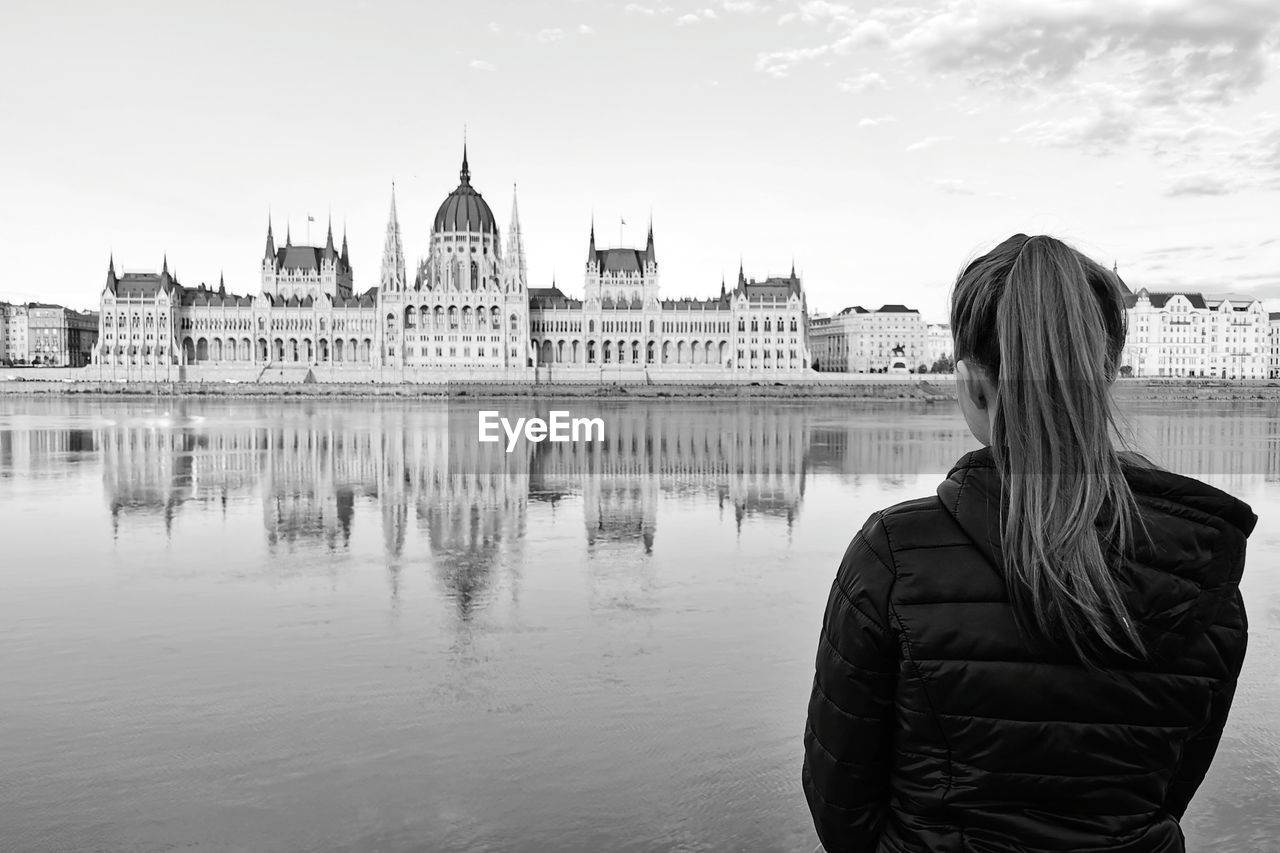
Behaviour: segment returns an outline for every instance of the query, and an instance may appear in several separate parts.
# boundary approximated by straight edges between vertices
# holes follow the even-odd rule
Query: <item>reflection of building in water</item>
[[[1264,410],[1245,412],[1240,410],[1203,408],[1190,412],[1184,409],[1173,411],[1136,411],[1127,418],[1133,448],[1168,470],[1191,477],[1209,479],[1214,485],[1229,489],[1243,486],[1249,478],[1261,475],[1268,481],[1280,481],[1280,412],[1272,403]]]
[[[580,405],[574,407],[574,417],[600,417],[605,425],[604,442],[579,445],[547,442],[534,446],[532,488],[538,492],[582,491],[588,544],[594,547],[603,542],[636,542],[647,553],[654,545],[659,495],[713,494],[733,504],[738,520],[755,513],[793,520],[803,496],[806,437],[804,409],[797,407],[770,410],[746,406],[711,407],[699,412],[671,411],[635,406],[605,407],[593,410]],[[537,412],[538,417],[548,418],[549,412]]]
[[[0,429],[0,473],[21,474],[28,476],[54,476],[66,470],[68,463],[78,463],[87,459],[98,449],[96,433],[87,429]]]
[[[915,418],[905,423],[900,415],[889,413],[883,422],[860,420],[815,427],[811,432],[811,460],[816,471],[829,471],[856,482],[863,477],[875,477],[897,482],[923,474],[937,474],[940,480],[963,455],[979,446],[959,417],[941,419],[934,425]]]
[[[281,541],[322,540],[331,548],[350,539],[356,491],[375,491],[378,471],[374,455],[375,433],[349,430],[340,419],[331,416],[320,419],[319,426],[308,420],[270,428],[265,435],[265,490],[263,496],[263,514],[269,545]]]
[[[403,409],[385,412],[380,435],[379,494],[387,553],[398,557],[404,548],[409,506],[413,504],[418,529],[425,534],[435,572],[463,619],[469,618],[479,598],[487,592],[496,566],[513,564],[510,553],[524,536],[528,494],[528,452],[522,448],[508,455],[501,444],[481,444],[477,441],[476,412],[452,410],[422,413]]]
[[[104,430],[101,441],[104,469],[104,486],[114,527],[118,528],[121,515],[140,515],[161,516],[168,530],[180,505],[193,497],[192,452],[200,442],[201,436],[185,430],[164,429],[151,426],[117,427]]]

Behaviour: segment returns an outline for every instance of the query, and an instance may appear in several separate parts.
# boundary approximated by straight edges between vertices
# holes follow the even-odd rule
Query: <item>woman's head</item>
[[[961,407],[977,439],[991,446],[1005,489],[1003,542],[1011,590],[1023,626],[1066,642],[1085,660],[1103,648],[1140,653],[1141,645],[1126,613],[1104,552],[1125,552],[1136,511],[1113,440],[1115,429],[1110,390],[1118,370],[1125,337],[1124,291],[1117,275],[1053,237],[1017,234],[968,265],[958,278],[952,294],[951,317]]]

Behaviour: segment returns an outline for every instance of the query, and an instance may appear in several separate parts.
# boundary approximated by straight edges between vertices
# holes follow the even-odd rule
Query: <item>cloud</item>
[[[594,34],[594,29],[590,25],[584,24],[580,24],[577,28],[578,35],[588,36]]]
[[[561,28],[558,27],[554,28],[545,28],[539,31],[535,37],[537,41],[545,43],[553,42],[563,39],[567,33]]]
[[[1046,87],[1107,66],[1124,71],[1148,104],[1229,103],[1259,87],[1268,68],[1268,32],[1280,24],[1280,6],[1267,0],[1218,0],[1212,5],[1189,0],[1089,0],[1051,4],[1027,0],[951,0],[898,35],[894,47],[937,72],[959,74],[975,84],[1035,95]]]
[[[1183,196],[1214,196],[1228,194],[1236,190],[1231,181],[1222,175],[1208,172],[1183,176],[1173,181],[1166,189],[1165,194],[1172,197]]]
[[[884,24],[874,20],[865,20],[856,23],[835,40],[820,45],[759,53],[756,57],[755,68],[776,77],[786,77],[796,66],[817,58],[846,55],[857,49],[888,45],[888,32]]]
[[[497,34],[501,32],[501,28],[499,24],[495,21],[490,21],[489,25],[489,29],[491,33]]]
[[[497,68],[493,63],[479,59],[474,59],[470,61],[469,66],[471,69],[483,71],[493,71]]]
[[[838,88],[845,92],[852,93],[859,93],[873,89],[880,89],[885,88],[886,84],[885,78],[877,72],[865,72],[855,77],[847,79],[838,84]]]
[[[930,136],[919,140],[907,146],[906,151],[910,152],[922,150],[932,147],[940,143],[952,140],[953,136]]]
[[[785,77],[804,64],[827,63],[854,53],[864,67],[879,52],[877,74],[892,80],[896,71],[929,85],[935,79],[960,81],[991,107],[1003,102],[1024,113],[1014,139],[1104,155],[1136,147],[1152,155],[1161,167],[1185,173],[1214,166],[1231,179],[1217,182],[1240,188],[1280,189],[1280,117],[1269,116],[1248,133],[1225,125],[1216,115],[1258,92],[1275,70],[1280,37],[1280,3],[1266,0],[1078,0],[1052,4],[1037,0],[938,0],[935,6],[895,5],[860,10],[836,0],[804,0],[778,19],[792,36],[809,30],[817,39],[758,53],[754,68],[773,77]],[[1262,174],[1247,181],[1249,169]]]
[[[864,117],[858,123],[858,127],[862,128],[879,126],[884,124],[893,122],[898,120],[896,116],[888,115],[875,117]]]
[[[756,2],[756,0],[722,0],[721,7],[727,12],[735,14],[757,14],[765,11],[766,5],[762,2]]]
[[[963,180],[954,178],[945,178],[935,180],[935,187],[940,191],[948,194],[959,195],[974,195],[975,191],[967,186]]]
[[[627,14],[650,16],[656,15],[657,9],[637,3],[629,3],[624,6],[624,12]]]
[[[708,7],[699,11],[684,14],[676,19],[676,24],[682,26],[694,24],[704,20],[714,20],[718,18],[716,11],[712,8]]]

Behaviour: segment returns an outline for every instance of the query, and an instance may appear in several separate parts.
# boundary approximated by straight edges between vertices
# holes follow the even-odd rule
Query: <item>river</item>
[[[958,456],[976,446],[953,405],[743,401],[567,401],[561,408],[605,423],[603,443],[478,443],[478,410],[546,415],[557,406],[544,402],[160,400],[0,397],[0,849],[16,851],[616,851],[811,851],[816,841],[800,787],[801,738],[820,621],[835,566],[851,536],[874,509],[931,492]],[[1158,461],[1238,494],[1260,515],[1243,584],[1251,622],[1250,652],[1218,758],[1184,822],[1191,850],[1280,850],[1280,414],[1275,403],[1132,404],[1127,413],[1139,445]]]

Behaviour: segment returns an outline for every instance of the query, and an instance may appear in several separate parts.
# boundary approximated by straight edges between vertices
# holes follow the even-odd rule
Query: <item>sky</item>
[[[0,39],[0,236],[8,261],[0,299],[97,307],[110,255],[118,271],[158,271],[164,257],[184,285],[219,282],[235,293],[257,293],[268,217],[281,237],[322,245],[330,217],[338,240],[347,232],[358,290],[377,285],[393,180],[410,268],[426,252],[434,212],[456,184],[465,134],[473,182],[506,228],[517,192],[531,284],[581,295],[590,223],[600,245],[642,245],[652,219],[664,296],[718,295],[721,279],[799,272],[813,313],[904,302],[932,321],[945,320],[950,285],[965,262],[1015,232],[1054,234],[1118,271],[1130,287],[1257,295],[1275,310],[1280,292],[1280,4],[1270,0],[953,0],[875,4],[809,0],[551,0],[439,2],[82,3],[8,2]]]

